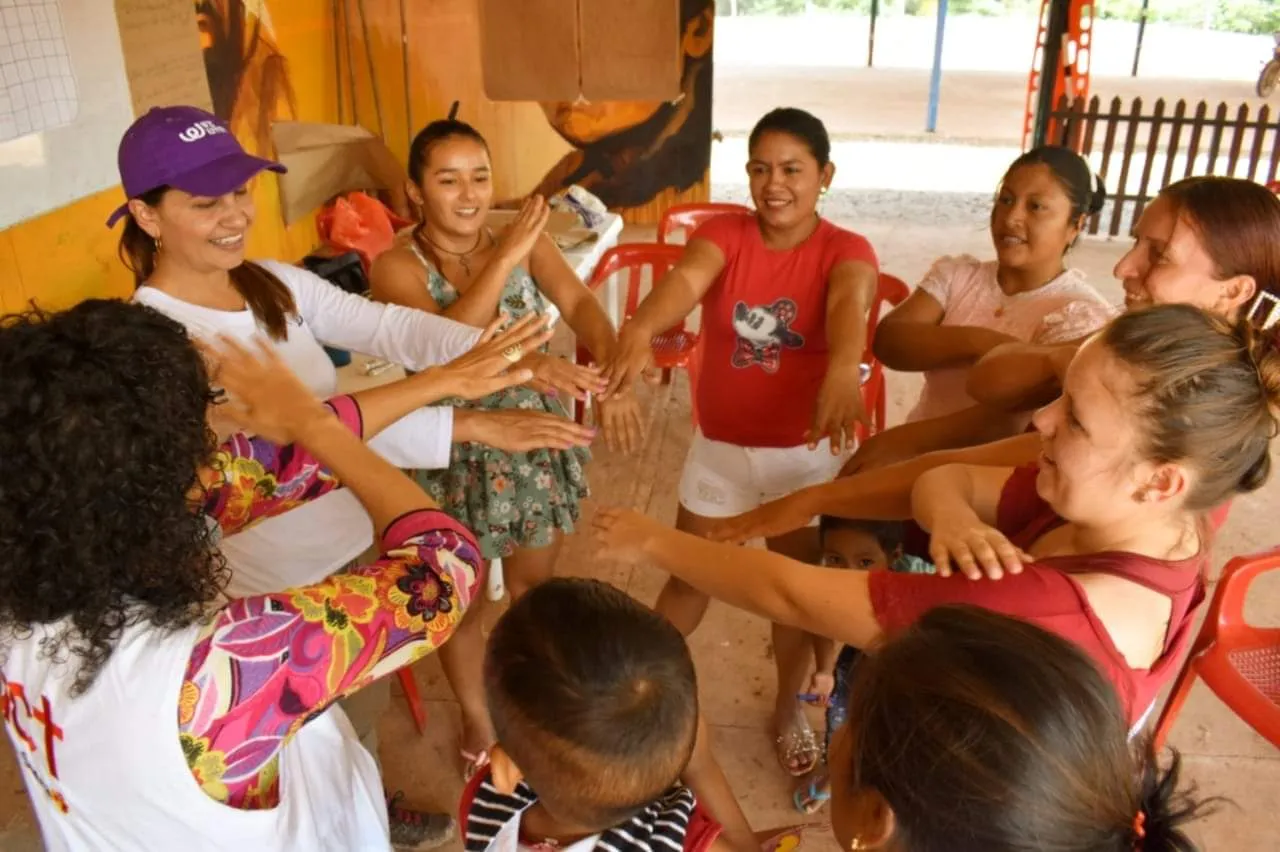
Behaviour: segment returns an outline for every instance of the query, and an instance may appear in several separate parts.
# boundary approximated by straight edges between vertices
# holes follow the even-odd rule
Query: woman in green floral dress
[[[550,209],[540,196],[531,198],[506,230],[497,236],[485,225],[493,197],[489,151],[483,137],[467,124],[452,119],[433,122],[417,135],[410,149],[408,192],[423,214],[410,240],[379,257],[370,274],[374,298],[436,313],[481,328],[503,313],[515,319],[530,312],[546,313],[552,303],[579,340],[600,364],[609,358],[617,338],[608,317],[544,231]],[[416,472],[418,480],[443,509],[474,531],[485,559],[502,558],[505,582],[513,598],[551,576],[564,534],[573,531],[588,489],[584,469],[589,452],[569,446],[510,453],[493,447],[512,443],[497,432],[506,427],[501,411],[534,410],[568,416],[566,406],[604,388],[597,369],[574,364],[543,352],[527,355],[522,365],[534,370],[535,382],[472,402],[450,400],[441,404],[454,406],[454,442],[448,469]],[[493,736],[479,683],[481,641],[461,662],[442,655],[445,671],[463,707],[463,755],[469,772],[482,765]],[[623,397],[595,403],[598,423],[609,446],[629,451],[640,444],[640,417],[635,398]],[[482,419],[467,416],[478,407],[487,413]]]

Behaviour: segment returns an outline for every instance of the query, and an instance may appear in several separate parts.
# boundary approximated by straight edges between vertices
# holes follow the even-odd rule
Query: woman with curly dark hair
[[[447,365],[382,388],[321,403],[266,348],[252,352],[228,340],[213,354],[231,418],[249,431],[219,445],[205,417],[216,401],[204,360],[180,324],[145,306],[90,300],[62,314],[23,313],[0,319],[0,637],[0,706],[48,847],[59,850],[388,850],[388,816],[375,764],[333,702],[436,649],[449,638],[478,591],[480,560],[472,534],[448,518],[415,484],[362,442],[407,411],[450,395],[473,398],[531,378],[511,365],[550,335],[541,321],[526,321],[499,335],[492,326],[470,352]],[[228,572],[215,540],[333,491],[341,483],[356,494],[381,532],[381,559],[315,584],[226,602],[222,595]]]

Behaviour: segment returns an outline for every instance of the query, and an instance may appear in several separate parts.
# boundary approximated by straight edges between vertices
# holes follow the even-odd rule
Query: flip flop
[[[819,812],[829,800],[831,795],[826,777],[821,779],[811,779],[807,784],[796,788],[793,793],[793,803],[797,810],[807,815],[811,815]]]

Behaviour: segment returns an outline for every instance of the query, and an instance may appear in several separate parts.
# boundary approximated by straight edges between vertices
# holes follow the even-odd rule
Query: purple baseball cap
[[[234,191],[264,169],[282,173],[287,170],[282,164],[247,154],[225,123],[212,114],[192,106],[153,107],[136,120],[125,133],[119,145],[118,162],[121,180],[127,199],[133,199],[162,186],[169,186],[193,195],[215,197]],[[106,223],[112,227],[128,210],[127,202],[112,213]]]

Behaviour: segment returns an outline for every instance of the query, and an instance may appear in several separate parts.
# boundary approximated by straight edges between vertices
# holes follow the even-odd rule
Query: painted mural
[[[227,122],[243,144],[257,154],[269,155],[273,150],[270,127],[273,120],[298,118],[297,102],[289,72],[289,65],[278,44],[266,0],[196,0],[195,8],[200,29],[205,62],[215,114]]]
[[[625,211],[669,200],[700,185],[709,170],[711,145],[712,50],[715,10],[714,0],[681,0],[682,49],[683,53],[682,93],[670,102],[553,102],[540,105],[551,126],[572,148],[540,181],[535,191],[548,195],[577,183],[601,198],[611,209]]]

